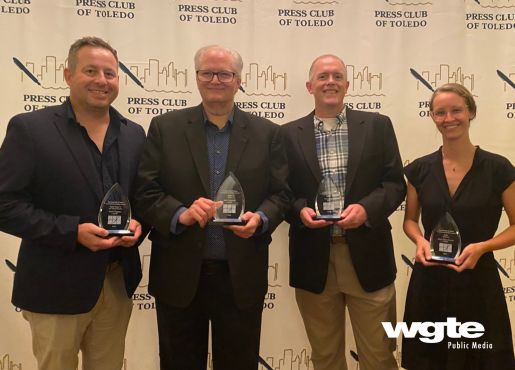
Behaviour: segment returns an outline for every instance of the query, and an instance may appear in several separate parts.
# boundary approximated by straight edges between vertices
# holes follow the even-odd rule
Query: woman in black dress
[[[515,169],[508,159],[496,154],[485,151],[471,143],[469,135],[470,122],[476,116],[476,105],[472,95],[466,88],[458,84],[447,84],[435,90],[430,102],[431,117],[442,136],[443,145],[437,151],[413,161],[405,169],[408,185],[404,226],[405,233],[416,245],[415,266],[411,277],[407,295],[404,320],[410,328],[411,322],[446,322],[450,316],[460,322],[478,322],[484,326],[484,335],[475,339],[444,337],[440,343],[424,343],[418,334],[415,338],[403,337],[402,352],[402,366],[409,370],[487,370],[515,369],[511,329],[508,312],[493,251],[509,247],[515,244]],[[462,241],[462,252],[453,264],[444,264],[432,262],[429,241],[431,233],[440,219],[448,211],[458,226]],[[495,236],[503,206],[507,214],[510,226]],[[424,233],[417,223],[421,214]]]

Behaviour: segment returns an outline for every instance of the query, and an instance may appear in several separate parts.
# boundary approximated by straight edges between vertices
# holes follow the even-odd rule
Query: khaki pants
[[[37,360],[39,370],[76,370],[78,365],[78,352],[82,350],[82,370],[118,370],[122,368],[124,354],[125,338],[128,324],[132,309],[132,300],[127,296],[123,278],[123,270],[119,262],[109,265],[106,275],[103,288],[96,304],[91,311],[83,314],[68,315],[60,314],[45,314],[23,311],[23,316],[30,324],[32,335],[33,352]]]
[[[299,308],[312,349],[312,360],[315,370],[347,370],[345,355],[345,307],[348,309],[358,353],[360,370],[384,370],[399,369],[392,352],[395,350],[395,339],[388,339],[380,322],[385,321],[396,322],[396,301],[394,284],[373,292],[365,292],[360,285],[353,266],[347,244],[343,243],[335,243],[331,245],[327,282],[324,290],[320,295],[296,288],[296,297]]]

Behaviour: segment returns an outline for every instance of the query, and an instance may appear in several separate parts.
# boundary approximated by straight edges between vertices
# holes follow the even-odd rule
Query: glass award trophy
[[[231,171],[220,187],[214,200],[218,202],[221,201],[222,205],[216,209],[214,217],[210,224],[221,225],[243,225],[246,223],[241,218],[245,208],[245,199],[242,187],[235,175]]]
[[[438,262],[449,263],[455,263],[455,260],[461,252],[461,239],[459,229],[451,215],[447,211],[444,216],[439,221],[435,228],[432,232],[430,238],[430,249],[432,256],[431,260]]]
[[[105,229],[109,232],[109,235],[126,236],[131,236],[135,234],[128,229],[131,218],[131,209],[129,201],[123,190],[119,184],[115,183],[105,195],[101,203],[98,218],[99,226]]]
[[[343,197],[337,187],[330,175],[325,175],[319,185],[318,191],[316,196],[315,205],[316,216],[313,218],[317,220],[337,221],[341,219],[341,213],[343,209]]]

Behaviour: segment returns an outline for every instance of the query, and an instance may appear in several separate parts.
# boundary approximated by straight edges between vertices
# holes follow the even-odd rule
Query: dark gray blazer
[[[344,200],[345,204],[360,203],[367,210],[369,227],[364,225],[356,229],[346,230],[346,235],[353,264],[363,289],[367,291],[375,291],[388,285],[395,280],[396,270],[391,233],[391,226],[387,218],[404,199],[406,190],[401,159],[392,123],[388,117],[375,113],[357,111],[346,108],[349,140],[349,153]],[[290,172],[288,182],[293,193],[294,204],[286,219],[290,224],[289,236],[290,258],[290,285],[317,293],[323,292],[326,281],[329,257],[330,233],[329,228],[317,229],[306,228],[300,220],[299,214],[301,209],[306,206],[313,208],[318,187],[322,177],[317,156],[312,112],[306,116],[282,126],[283,138],[285,144]]]
[[[43,313],[77,314],[90,311],[99,297],[109,259],[109,251],[92,252],[77,242],[78,223],[88,222],[97,223],[97,217],[103,195],[102,183],[79,129],[67,120],[67,105],[63,104],[15,116],[9,122],[5,139],[0,150],[0,230],[22,239],[17,262],[12,299],[13,304],[23,309]],[[143,127],[121,117],[120,135],[118,139],[120,168],[119,178],[122,188],[130,195],[145,137]],[[127,294],[131,296],[141,278],[141,267],[137,248],[122,248],[122,258]]]
[[[152,243],[149,289],[150,293],[167,304],[178,307],[185,307],[191,302],[196,292],[199,280],[206,235],[205,231],[197,224],[188,227],[179,235],[171,235],[170,230],[171,218],[181,206],[189,207],[199,197],[210,198],[208,154],[203,111],[200,106],[170,112],[154,118],[151,122],[138,174],[138,186],[136,208],[144,221],[153,227],[150,236]],[[286,159],[280,137],[279,126],[269,121],[247,113],[235,107],[226,168],[226,176],[231,170],[241,183],[246,200],[245,211],[261,211],[267,216],[269,223],[268,232],[246,239],[236,236],[232,231],[224,230],[224,235],[231,279],[237,305],[242,308],[251,306],[263,299],[267,290],[268,246],[271,241],[271,234],[281,222],[289,205],[289,190],[286,184],[287,174]]]

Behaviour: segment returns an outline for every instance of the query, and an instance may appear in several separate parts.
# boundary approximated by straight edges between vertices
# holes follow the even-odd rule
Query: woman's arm
[[[415,260],[425,266],[436,266],[441,264],[430,262],[431,256],[429,242],[424,237],[419,225],[420,211],[420,205],[418,199],[418,195],[414,186],[408,181],[406,203],[405,213],[403,227],[405,233],[412,241],[416,246]]]
[[[510,226],[509,226],[500,233],[488,240],[477,243],[473,243],[467,246],[456,260],[456,265],[447,266],[459,272],[460,272],[466,269],[474,269],[480,257],[485,253],[506,248],[515,244],[515,181],[502,193],[502,199],[503,205],[508,217]]]

